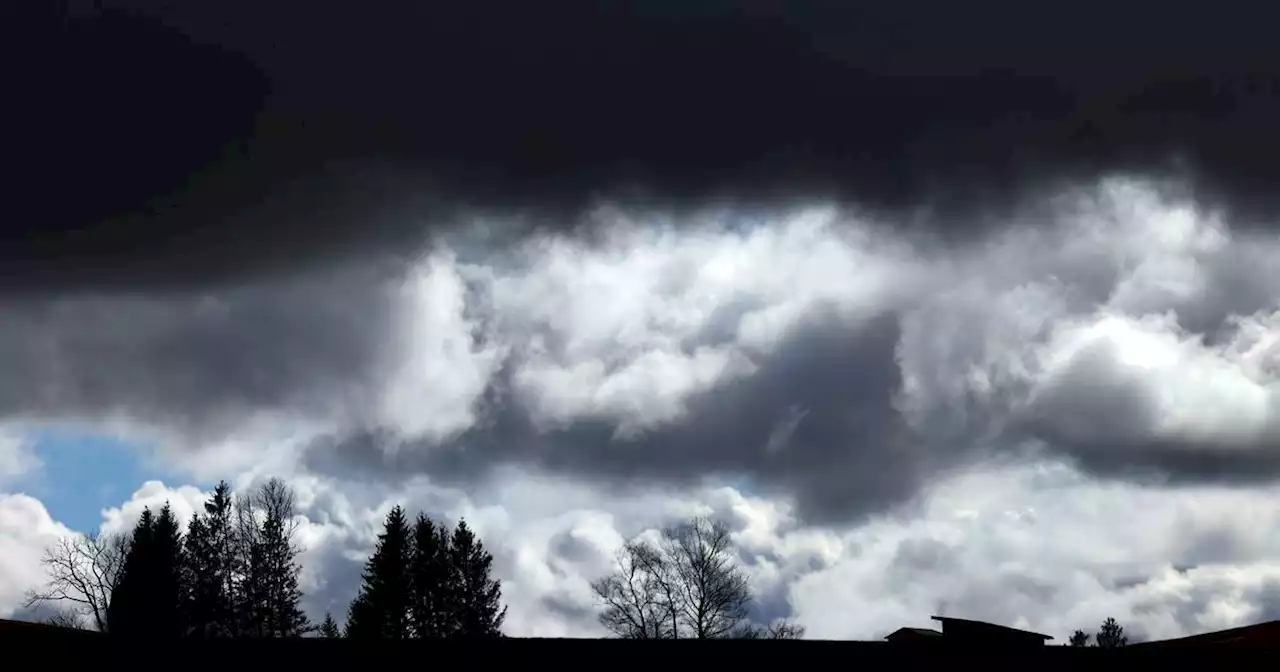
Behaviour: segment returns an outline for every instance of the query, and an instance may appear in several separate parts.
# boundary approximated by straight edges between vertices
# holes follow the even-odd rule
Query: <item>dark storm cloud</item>
[[[186,296],[69,296],[53,301],[11,301],[0,303],[4,315],[0,338],[0,369],[6,373],[0,385],[0,417],[100,419],[122,413],[133,419],[186,430],[191,440],[220,438],[257,411],[308,411],[320,415],[333,410],[337,392],[377,382],[380,351],[375,342],[392,321],[393,297],[381,287],[382,272],[349,270],[326,278]]]
[[[403,213],[447,220],[432,204],[539,207],[567,214],[599,195],[675,205],[718,196],[754,201],[838,195],[883,208],[934,203],[987,208],[1037,180],[1093,176],[1100,169],[1159,167],[1179,153],[1210,191],[1219,190],[1237,204],[1260,204],[1276,176],[1277,56],[1265,19],[1143,2],[1095,11],[1078,3],[1055,10],[1021,3],[826,3],[771,0],[637,3],[559,2],[376,3],[296,7],[235,0],[202,4],[107,0],[31,31],[24,23],[11,41],[27,65],[7,91],[19,114],[8,126],[8,209],[0,262],[7,288],[65,283],[206,281],[413,246],[423,223]]]
[[[1256,485],[1274,482],[1280,475],[1280,456],[1275,453],[1273,440],[1265,439],[1248,445],[1230,445],[1226,441],[1137,439],[1129,441],[1101,440],[1088,442],[1059,436],[1050,430],[1042,434],[1053,450],[1069,457],[1086,473],[1107,478],[1118,478],[1143,483],[1173,485],[1202,485],[1207,484]]]
[[[901,378],[893,356],[899,332],[896,316],[885,315],[858,329],[841,328],[817,318],[783,342],[754,375],[692,397],[686,418],[631,439],[613,437],[616,425],[604,422],[579,422],[567,428],[538,434],[519,403],[502,404],[489,424],[460,437],[451,445],[400,449],[395,458],[385,460],[379,442],[387,439],[367,435],[344,441],[325,441],[308,452],[313,467],[327,471],[373,470],[384,475],[424,472],[441,479],[476,477],[499,463],[514,462],[626,484],[646,482],[693,483],[710,474],[746,476],[754,488],[795,496],[802,516],[809,522],[843,520],[879,510],[910,497],[925,480],[964,457],[959,451],[941,453],[907,437],[892,403]],[[776,426],[787,421],[791,407],[805,412],[784,446],[771,449],[768,441]]]
[[[436,212],[419,179],[406,187],[412,168],[390,171],[375,165],[346,166],[330,145],[281,142],[329,114],[317,107],[314,117],[273,118],[267,110],[280,83],[250,56],[179,30],[146,13],[99,3],[108,9],[85,7],[34,25],[20,24],[10,43],[23,48],[24,71],[14,76],[7,92],[5,216],[0,238],[0,294],[71,287],[162,290],[215,281],[226,282],[330,260],[377,255],[413,256],[421,244],[422,219]]]
[[[1280,620],[1280,582],[1267,580],[1259,591],[1256,622],[1272,622]]]
[[[367,544],[344,539],[344,543],[336,543],[325,546],[322,552],[313,552],[308,559],[309,569],[315,576],[323,577],[323,583],[304,593],[301,601],[304,611],[315,621],[322,620],[327,612],[343,623],[348,606],[357,594],[361,583],[365,563],[348,556],[353,555],[358,557],[368,554]]]
[[[563,559],[572,563],[579,563],[594,559],[600,553],[597,548],[577,535],[573,534],[573,530],[565,530],[554,535],[548,544],[548,552],[550,557]]]

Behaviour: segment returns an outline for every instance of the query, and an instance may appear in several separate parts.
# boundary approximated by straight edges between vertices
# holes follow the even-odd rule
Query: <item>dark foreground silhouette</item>
[[[1006,649],[950,645],[907,646],[884,642],[793,640],[686,640],[664,641],[543,639],[511,638],[483,642],[418,640],[367,642],[307,638],[287,640],[238,640],[170,642],[165,646],[177,657],[181,648],[191,652],[186,660],[235,661],[237,666],[273,665],[286,660],[299,667],[332,668],[336,665],[370,665],[379,660],[406,660],[406,655],[450,656],[477,666],[550,662],[560,666],[597,668],[626,661],[626,665],[668,664],[676,660],[727,665],[790,665],[897,666],[940,665],[1030,669],[1127,669],[1171,665],[1208,669],[1231,669],[1234,664],[1257,664],[1280,658],[1280,647],[1232,647],[1214,646],[1183,648],[1133,647],[1112,650],[1063,646]],[[29,624],[29,628],[0,629],[0,647],[10,660],[54,657],[61,667],[76,668],[82,657],[85,665],[106,665],[109,658],[138,663],[138,642],[96,633]],[[29,647],[31,658],[22,655]]]

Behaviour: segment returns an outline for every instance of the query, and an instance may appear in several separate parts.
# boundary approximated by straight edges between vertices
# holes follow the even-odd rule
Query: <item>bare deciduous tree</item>
[[[48,575],[48,581],[43,588],[31,591],[25,604],[28,608],[43,604],[60,604],[68,606],[77,614],[91,619],[93,626],[100,632],[107,632],[107,613],[112,595],[118,584],[129,543],[128,536],[88,534],[65,537],[46,550],[42,563]]]
[[[268,517],[274,516],[285,523],[284,535],[289,538],[293,537],[298,524],[295,518],[296,501],[295,492],[281,479],[273,477],[248,494],[243,494],[237,497],[235,512],[236,537],[242,554],[247,557],[248,549],[260,540],[262,526]]]
[[[604,608],[600,622],[615,635],[626,638],[692,638],[709,639],[739,637],[753,638],[798,639],[804,630],[786,621],[760,627],[749,623],[751,599],[746,573],[738,566],[730,532],[724,524],[704,518],[696,518],[688,523],[665,530],[659,543],[629,542],[620,550],[616,572],[593,583],[593,587]]]
[[[84,628],[80,615],[73,610],[59,609],[49,616],[43,619],[43,623],[51,626],[63,628],[80,630]]]
[[[592,587],[605,608],[600,618],[605,627],[622,637],[632,639],[660,639],[673,637],[674,624],[670,597],[672,593],[663,557],[657,549],[643,542],[627,542],[619,551],[617,560],[618,568],[615,573],[593,582]]]
[[[293,541],[299,524],[296,518],[296,497],[292,488],[279,478],[272,478],[248,494],[239,497],[235,508],[236,564],[240,578],[234,598],[240,631],[248,636],[263,637],[296,636],[312,630],[296,608],[298,567],[294,560],[302,550]]]
[[[741,631],[737,638],[746,639],[802,640],[805,631],[804,627],[788,621],[780,620],[766,626],[748,626]]]
[[[677,597],[675,604],[680,623],[694,639],[710,639],[727,637],[747,620],[751,600],[747,576],[736,564],[730,531],[723,523],[705,518],[696,518],[688,523],[664,531],[665,556],[670,564],[672,577],[675,582]]]

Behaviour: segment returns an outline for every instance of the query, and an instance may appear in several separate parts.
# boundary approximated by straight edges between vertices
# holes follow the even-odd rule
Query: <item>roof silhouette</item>
[[[1052,636],[990,623],[968,619],[940,616],[934,615],[930,619],[938,621],[945,626],[948,623],[954,623],[975,626],[984,629],[991,629],[1005,632],[1037,637],[1041,638],[1045,641],[1054,639]]]

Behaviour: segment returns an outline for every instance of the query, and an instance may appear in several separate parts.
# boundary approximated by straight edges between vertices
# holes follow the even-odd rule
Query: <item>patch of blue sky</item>
[[[115,437],[78,428],[45,427],[32,430],[33,451],[42,463],[42,467],[18,483],[19,489],[41,500],[53,518],[78,531],[96,531],[102,520],[101,513],[103,509],[121,506],[146,480],[161,480],[170,485],[177,485],[177,478],[152,464],[141,447]]]

